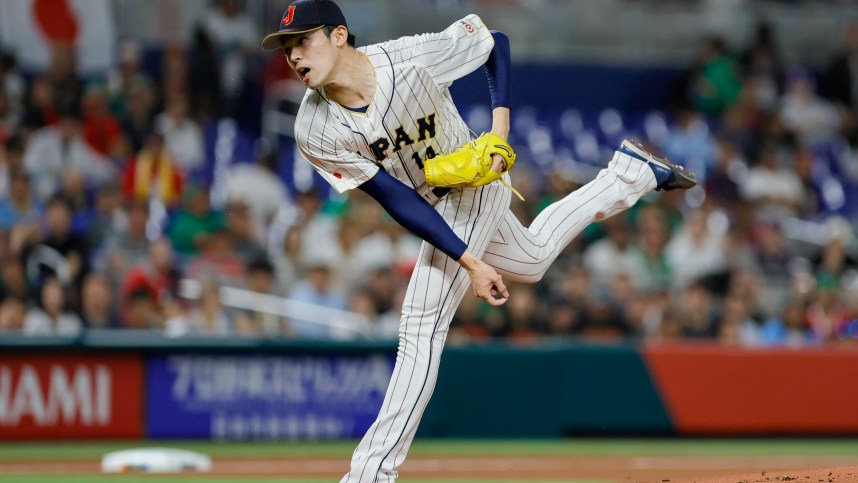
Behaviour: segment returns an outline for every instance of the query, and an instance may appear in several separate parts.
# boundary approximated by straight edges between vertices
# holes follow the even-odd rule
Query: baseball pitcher
[[[440,358],[456,307],[469,289],[492,305],[501,305],[510,297],[503,279],[536,283],[565,246],[590,223],[609,217],[633,205],[639,198],[654,189],[686,189],[696,184],[693,175],[679,166],[654,156],[632,141],[624,141],[608,164],[593,181],[546,208],[529,227],[523,227],[509,209],[512,192],[509,173],[515,162],[514,149],[505,141],[510,127],[511,66],[508,39],[503,33],[489,30],[476,14],[456,21],[442,32],[418,35],[358,48],[339,7],[330,0],[297,0],[286,9],[275,31],[262,40],[262,49],[282,49],[290,66],[308,89],[298,113],[295,134],[300,151],[338,192],[358,188],[377,200],[396,221],[424,240],[403,304],[395,368],[379,415],[355,450],[350,469],[341,482],[395,481],[436,383]],[[492,131],[473,140],[448,91],[451,83],[482,66],[486,69],[493,110]]]

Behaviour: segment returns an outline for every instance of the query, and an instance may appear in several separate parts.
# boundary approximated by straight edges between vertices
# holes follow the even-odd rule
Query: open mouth
[[[304,67],[297,70],[297,71],[299,75],[302,80],[306,79],[307,74],[309,73],[311,69],[309,68]]]

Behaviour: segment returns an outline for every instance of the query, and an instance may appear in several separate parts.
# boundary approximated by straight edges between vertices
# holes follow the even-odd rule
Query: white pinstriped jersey
[[[438,199],[426,184],[423,168],[423,159],[450,152],[470,141],[470,132],[456,109],[448,89],[453,81],[466,75],[485,63],[494,45],[492,34],[477,15],[468,15],[441,32],[407,37],[359,48],[368,57],[375,68],[377,90],[365,114],[348,110],[328,98],[323,89],[307,91],[298,114],[295,132],[299,150],[331,185],[341,193],[360,185],[374,176],[380,167],[413,189],[433,205]]]
[[[365,115],[347,110],[326,97],[324,90],[308,92],[302,104],[295,131],[300,150],[339,192],[355,188],[375,175],[380,167],[421,194],[443,218],[454,234],[468,245],[468,250],[508,280],[530,283],[540,280],[559,253],[591,222],[609,217],[633,205],[639,198],[656,187],[655,178],[646,163],[618,151],[607,167],[591,182],[544,209],[530,227],[524,228],[509,208],[511,192],[498,182],[477,188],[454,190],[439,200],[426,185],[422,167],[424,158],[454,150],[470,140],[470,133],[453,104],[448,88],[452,82],[484,64],[495,44],[491,34],[479,18],[472,14],[439,33],[408,37],[360,49],[374,64],[377,82],[375,95]],[[467,270],[425,241],[403,298],[396,363],[379,414],[353,453],[350,469],[339,483],[394,483],[437,381],[441,356],[456,308],[472,284]]]

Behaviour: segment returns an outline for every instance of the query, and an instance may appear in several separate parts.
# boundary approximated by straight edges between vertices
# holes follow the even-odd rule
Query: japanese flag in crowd
[[[115,26],[109,0],[15,0],[11,1],[0,1],[0,50],[14,54],[23,69],[29,71],[44,71],[49,64],[52,44],[73,45],[77,54],[78,72],[84,74],[102,72],[113,64],[116,41]]]

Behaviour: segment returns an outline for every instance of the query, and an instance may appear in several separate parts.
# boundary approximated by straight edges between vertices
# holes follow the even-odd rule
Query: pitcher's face
[[[301,82],[311,89],[317,89],[325,86],[331,78],[338,54],[335,34],[329,36],[320,28],[313,31],[289,36],[283,43],[283,50],[289,64],[295,72]]]

